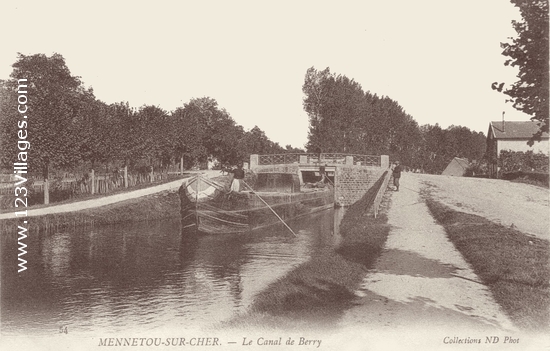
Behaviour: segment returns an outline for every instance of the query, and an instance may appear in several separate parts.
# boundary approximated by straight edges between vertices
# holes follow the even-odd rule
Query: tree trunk
[[[43,173],[44,189],[44,204],[47,205],[49,204],[49,186],[48,182],[49,174],[49,163],[50,162],[46,163]]]
[[[109,176],[108,169],[108,165],[109,164],[105,163],[105,167],[104,184],[105,184],[104,187],[105,190],[104,191],[106,194],[108,191],[108,178],[110,178]]]
[[[180,163],[180,167],[181,175],[183,175],[184,171],[184,164],[183,166],[184,158],[182,154],[181,156]]]
[[[124,167],[124,187],[127,188],[128,188],[128,179],[127,164],[125,164]]]

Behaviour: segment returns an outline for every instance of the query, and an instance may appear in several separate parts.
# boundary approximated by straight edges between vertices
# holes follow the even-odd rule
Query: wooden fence
[[[61,179],[55,176],[49,179],[49,192],[58,190],[69,191],[75,195],[91,193],[92,187],[92,180],[89,174],[63,174]],[[95,174],[94,179],[94,193],[105,194],[124,187],[123,172],[114,172],[112,173],[103,173]],[[134,187],[143,184],[179,178],[178,172],[166,170],[158,173],[128,173],[128,187]],[[8,174],[2,174],[0,177],[0,195],[14,195],[15,180]],[[44,188],[44,183],[40,176],[29,176],[25,186],[29,189],[30,185],[35,192],[43,192]]]

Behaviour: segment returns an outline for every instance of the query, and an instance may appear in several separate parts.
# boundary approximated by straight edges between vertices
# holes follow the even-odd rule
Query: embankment
[[[450,240],[470,265],[483,282],[491,291],[495,299],[514,323],[522,329],[536,331],[547,331],[550,324],[550,272],[549,268],[550,256],[549,241],[525,234],[513,228],[498,224],[476,215],[460,212],[430,198],[430,195],[426,195],[426,200],[429,208],[435,218],[445,229]]]
[[[32,233],[36,233],[44,231],[59,230],[70,228],[75,228],[85,226],[94,226],[128,222],[155,220],[169,217],[176,218],[180,217],[180,200],[176,189],[172,189],[141,197],[122,201],[104,206],[86,209],[72,212],[56,213],[49,214],[24,218],[20,218],[4,219],[0,220],[0,232],[5,233],[16,233],[16,229],[18,225],[23,225],[23,220],[27,221],[26,227]]]
[[[224,324],[221,328],[241,328],[246,325],[256,328],[283,329],[287,330],[295,328],[318,328],[329,327],[338,320],[340,316],[355,298],[355,292],[359,287],[367,271],[374,263],[382,251],[390,229],[385,214],[391,194],[387,192],[382,202],[379,215],[376,219],[369,210],[383,179],[382,177],[361,199],[347,209],[340,225],[340,234],[342,239],[338,247],[326,249],[316,253],[305,263],[297,267],[273,283],[268,288],[257,295],[248,313],[240,316]]]

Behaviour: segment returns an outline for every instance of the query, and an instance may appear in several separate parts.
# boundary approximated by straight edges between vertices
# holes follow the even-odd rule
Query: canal
[[[30,234],[27,240],[27,270],[17,274],[17,243],[15,235],[3,235],[1,250],[1,317],[2,335],[50,335],[66,328],[71,334],[94,335],[101,333],[142,332],[161,332],[167,328],[191,329],[208,328],[246,311],[254,300],[255,296],[273,282],[318,253],[336,246],[339,242],[338,225],[343,214],[343,209],[325,211],[316,215],[289,223],[296,233],[296,237],[281,225],[246,234],[207,236],[191,236],[181,232],[179,219],[108,226],[51,233]]]

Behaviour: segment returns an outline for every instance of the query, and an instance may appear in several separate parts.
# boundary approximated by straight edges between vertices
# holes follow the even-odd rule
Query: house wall
[[[550,147],[549,140],[543,140],[539,142],[534,143],[533,147],[527,146],[527,140],[498,140],[497,143],[498,155],[503,150],[522,151],[520,152],[532,151],[535,153],[542,152],[547,155],[549,155]]]

